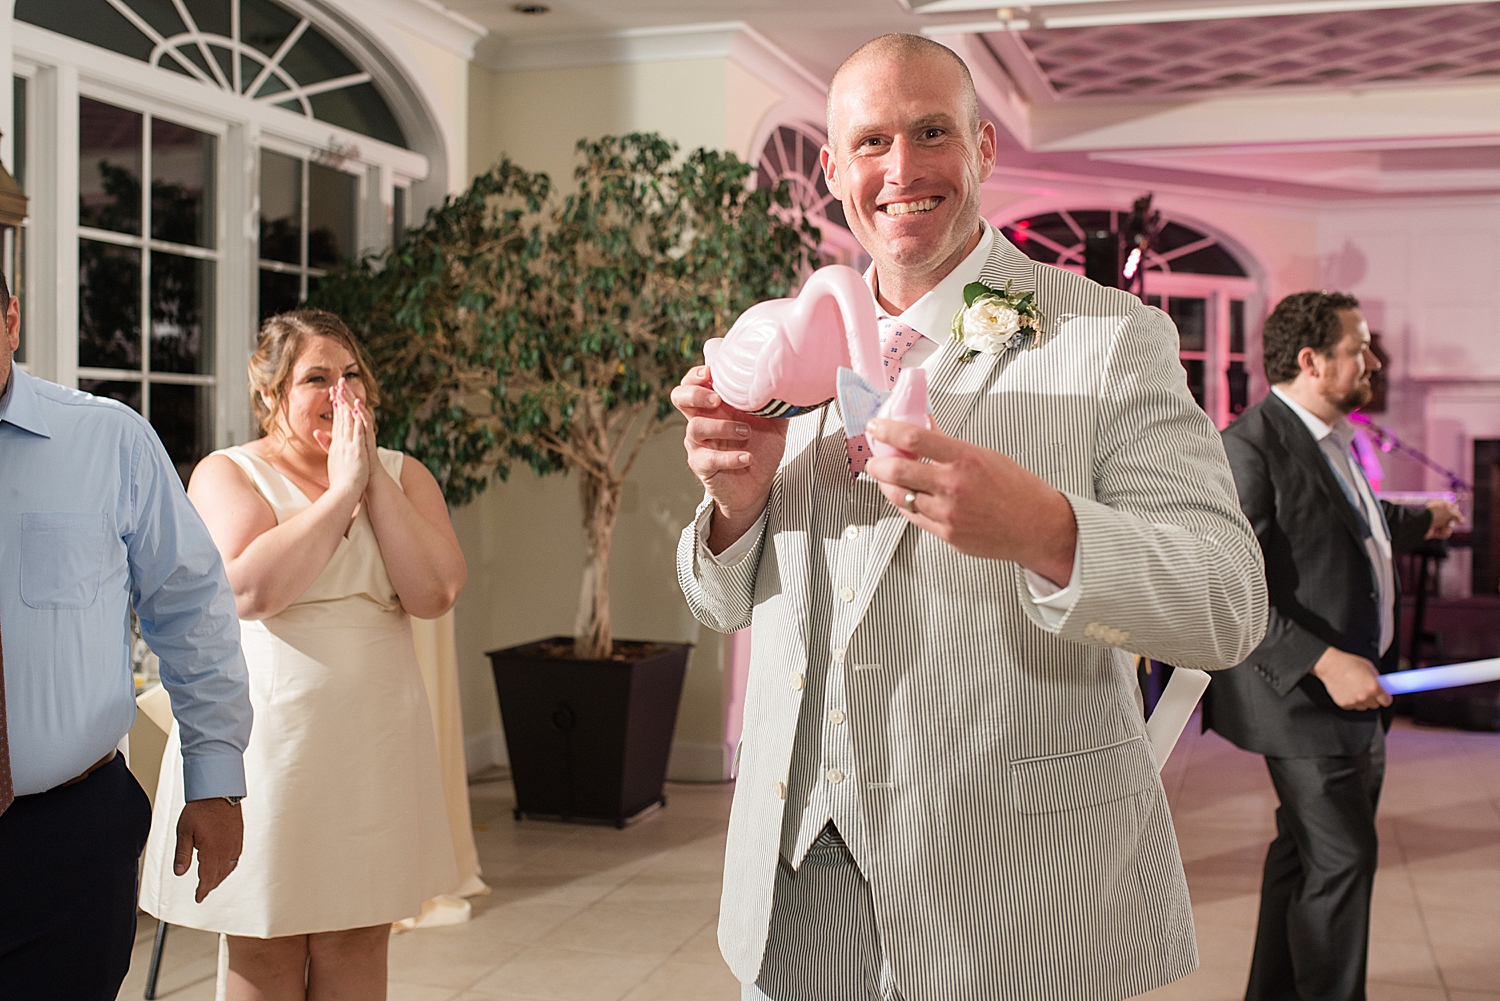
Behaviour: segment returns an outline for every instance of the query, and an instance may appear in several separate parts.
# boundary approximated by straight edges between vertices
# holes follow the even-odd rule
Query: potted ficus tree
[[[700,358],[704,340],[724,333],[743,309],[765,298],[785,296],[817,263],[817,232],[795,208],[786,187],[751,189],[752,168],[731,154],[697,149],[678,160],[676,145],[652,133],[580,141],[574,189],[557,193],[548,177],[503,161],[404,235],[401,246],[321,285],[314,302],[339,312],[363,333],[382,383],[381,439],[425,461],[453,504],[466,503],[494,474],[504,478],[516,460],[542,475],[565,472],[578,478],[586,553],[575,633],[491,653],[520,813],[625,822],[662,799],[661,792],[689,645],[614,640],[610,621],[609,556],[624,485],[646,442],[674,421],[668,393]]]

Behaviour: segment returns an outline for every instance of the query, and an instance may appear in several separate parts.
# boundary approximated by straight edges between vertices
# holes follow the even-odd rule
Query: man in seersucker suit
[[[1240,512],[1219,435],[1188,393],[1171,321],[1127,294],[1030,261],[979,216],[980,187],[994,167],[995,127],[980,120],[970,74],[953,52],[919,36],[888,35],[864,45],[843,64],[830,87],[825,177],[873,264],[867,276],[882,318],[883,349],[927,370],[935,430],[875,421],[869,433],[925,460],[874,459],[855,477],[863,443],[847,442],[834,405],[784,421],[754,419],[721,404],[708,371],[696,368],[672,394],[687,419],[686,453],[708,494],[678,547],[679,577],[695,616],[720,632],[753,627],[751,664],[719,923],[719,943],[747,998],[797,1001],[1111,1001],[1143,992],[1189,973],[1197,962],[1187,889],[1163,790],[1145,737],[1133,666],[1136,653],[1191,667],[1218,669],[1240,662],[1265,631],[1266,598],[1259,546]],[[1006,346],[973,353],[949,334],[967,283],[1034,292],[1044,322]]]

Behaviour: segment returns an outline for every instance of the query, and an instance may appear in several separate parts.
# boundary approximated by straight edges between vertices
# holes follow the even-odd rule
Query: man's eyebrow
[[[949,114],[938,112],[920,116],[900,127],[904,129],[918,130],[934,126],[953,128],[957,120]],[[873,122],[866,123],[857,122],[839,131],[846,136],[860,136],[891,131],[886,124]]]
[[[933,113],[917,118],[913,124],[914,128],[923,128],[935,125],[952,126],[957,120],[950,115],[943,113]]]

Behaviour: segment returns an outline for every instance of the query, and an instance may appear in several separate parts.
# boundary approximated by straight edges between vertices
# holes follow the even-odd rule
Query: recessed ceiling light
[[[542,15],[550,12],[551,8],[545,4],[527,3],[516,3],[511,5],[511,11],[525,15]]]

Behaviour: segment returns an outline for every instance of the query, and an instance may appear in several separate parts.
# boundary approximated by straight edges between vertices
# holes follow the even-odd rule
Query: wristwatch
[[[242,796],[223,796],[222,799],[231,806],[238,806],[244,797]]]

